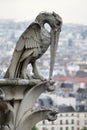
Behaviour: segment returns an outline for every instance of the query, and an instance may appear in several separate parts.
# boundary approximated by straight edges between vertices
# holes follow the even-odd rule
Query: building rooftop
[[[78,82],[87,83],[87,77],[76,77],[64,76],[55,76],[54,79],[56,81],[71,81]]]
[[[87,94],[87,88],[78,88],[77,93]]]
[[[76,111],[79,112],[87,112],[87,106],[83,105],[79,105],[77,106],[76,107]]]
[[[81,71],[82,70],[78,71],[77,70],[76,76],[79,77],[87,77],[87,72]]]
[[[71,83],[62,83],[60,87],[62,88],[66,88],[73,89],[73,84]]]
[[[59,108],[59,112],[61,112],[62,114],[62,112],[66,113],[67,112],[75,112],[74,108],[72,106],[68,106],[62,105],[57,108]]]

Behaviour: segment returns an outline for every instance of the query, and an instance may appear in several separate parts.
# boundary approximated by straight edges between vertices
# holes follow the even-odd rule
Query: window
[[[74,114],[71,114],[71,116],[74,116]]]
[[[79,114],[77,114],[77,117],[79,117]]]
[[[52,127],[51,130],[54,130],[54,127]]]
[[[72,124],[74,124],[74,120],[72,118],[71,123]]]
[[[87,120],[85,120],[84,123],[84,125],[87,125]]]
[[[62,114],[59,115],[62,116]]]
[[[79,125],[79,120],[77,120],[77,125]]]
[[[43,125],[45,125],[45,120],[43,120]]]
[[[45,126],[44,128],[43,126],[43,130],[46,130]]]
[[[66,124],[68,124],[68,120],[66,120]]]
[[[60,120],[60,124],[63,124],[62,120]]]
[[[85,113],[84,117],[87,117],[87,114]]]
[[[52,121],[52,125],[54,125],[54,121]]]
[[[71,127],[71,130],[74,130],[74,127]]]
[[[68,114],[65,115],[68,116]]]

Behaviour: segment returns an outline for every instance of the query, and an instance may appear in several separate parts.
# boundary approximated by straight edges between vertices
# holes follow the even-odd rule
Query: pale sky
[[[39,13],[43,11],[53,12],[53,11],[57,13],[62,17],[63,21],[63,23],[76,23],[83,24],[87,25],[87,0],[0,0],[0,18],[6,18],[4,19],[10,18],[8,19],[13,19],[21,21],[25,20],[29,21],[30,20],[34,20],[35,18],[38,14]]]

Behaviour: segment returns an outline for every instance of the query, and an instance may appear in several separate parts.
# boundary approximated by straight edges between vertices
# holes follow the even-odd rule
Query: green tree
[[[80,130],[87,130],[87,127],[84,127]]]
[[[34,126],[33,125],[32,130],[38,130],[36,126]]]

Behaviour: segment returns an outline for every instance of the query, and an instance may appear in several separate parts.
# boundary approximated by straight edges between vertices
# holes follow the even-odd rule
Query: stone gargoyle
[[[34,105],[36,104],[36,100],[41,94],[42,93],[46,91],[50,92],[55,90],[54,81],[50,80],[52,77],[55,60],[55,56],[59,37],[60,31],[61,31],[62,19],[59,15],[53,12],[54,13],[49,13],[43,12],[45,13],[40,13],[36,18],[34,22],[29,25],[29,26],[23,33],[20,37],[16,45],[12,58],[10,65],[7,70],[5,75],[3,79],[0,79],[0,130],[31,130],[34,125],[40,121],[46,119],[50,121],[54,121],[57,117],[56,115],[58,112],[58,110],[54,109],[54,105],[52,108],[48,108],[44,107],[44,108]],[[42,56],[45,53],[49,46],[51,46],[50,48],[51,58],[50,63],[50,67],[49,80],[41,80],[45,78],[39,75],[36,64],[36,60]],[[30,63],[32,67],[32,71],[34,75],[32,76],[29,74],[27,74],[27,67]],[[50,32],[46,30],[45,26],[45,22],[49,24],[51,28]]]
[[[19,78],[29,79],[31,78],[30,74],[27,74],[27,65],[30,64],[32,65],[32,72],[34,73],[33,77],[37,79],[43,79],[39,74],[38,69],[37,71],[36,60],[39,58],[45,53],[49,46],[52,46],[50,47],[51,52],[50,71],[49,78],[53,77],[52,76],[55,59],[55,56],[58,42],[60,31],[61,31],[62,19],[59,15],[53,12],[54,13],[50,13],[42,12],[44,13],[40,13],[36,18],[35,21],[30,24],[29,26],[23,33],[20,37],[16,45],[11,62],[11,63],[6,73],[4,78],[12,78],[10,79]],[[45,23],[47,23],[49,24],[51,28],[50,32],[44,27]]]

